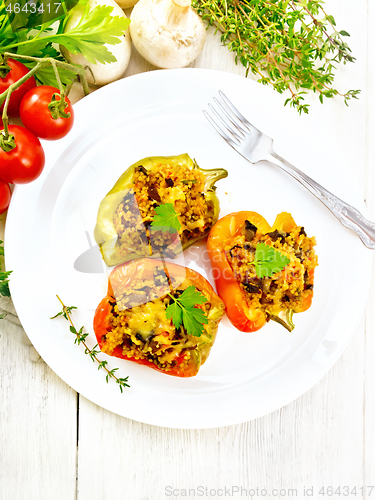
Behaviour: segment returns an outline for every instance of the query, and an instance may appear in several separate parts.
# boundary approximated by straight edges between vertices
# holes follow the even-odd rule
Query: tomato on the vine
[[[28,183],[36,179],[41,173],[44,167],[45,157],[42,146],[38,138],[30,131],[23,127],[15,125],[9,125],[9,133],[14,136],[15,148],[7,152],[0,148],[0,179],[8,183],[21,184]],[[4,131],[0,132],[4,135]]]
[[[10,67],[10,71],[2,79],[0,76],[0,94],[6,91],[10,85],[16,82],[28,73],[29,69],[23,64],[18,61],[12,59],[8,59],[6,64]],[[31,77],[15,90],[11,94],[7,111],[9,116],[19,116],[19,107],[22,99],[28,91],[36,86],[35,78]],[[0,107],[0,111],[3,111],[4,104]]]
[[[71,129],[73,125],[74,117],[73,107],[66,95],[64,101],[65,106],[61,104],[61,98],[59,89],[50,86],[42,85],[32,89],[23,97],[20,107],[20,116],[25,127],[31,131],[40,138],[51,140],[56,140],[65,136]]]
[[[0,214],[4,213],[7,209],[10,203],[11,195],[11,190],[9,184],[0,179]]]

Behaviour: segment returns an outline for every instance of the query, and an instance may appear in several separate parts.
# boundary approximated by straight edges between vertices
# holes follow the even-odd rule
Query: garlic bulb
[[[86,73],[87,79],[89,83],[97,85],[104,85],[117,80],[122,77],[128,65],[131,53],[131,41],[128,29],[124,35],[120,37],[121,42],[115,45],[105,44],[106,48],[116,57],[116,62],[103,64],[98,62],[94,64],[90,62],[81,54],[73,54],[61,46],[61,50],[66,60],[73,64],[79,64],[87,68]],[[67,23],[63,32],[68,32],[78,24],[82,16],[84,6],[79,4],[72,9]],[[115,16],[126,17],[124,13],[114,0],[89,0],[90,10],[94,9],[97,5],[105,5],[114,7],[111,15]]]
[[[195,60],[202,50],[206,39],[206,32],[203,22],[191,7],[191,0],[139,0],[132,12],[131,16],[130,33],[134,44],[139,53],[148,61],[159,68],[180,68],[188,65]]]

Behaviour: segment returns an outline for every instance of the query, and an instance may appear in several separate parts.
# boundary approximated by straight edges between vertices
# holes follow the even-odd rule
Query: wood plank
[[[0,343],[0,400],[1,404],[0,423],[1,442],[0,447],[0,498],[7,500],[15,499],[24,500],[74,500],[76,492],[76,464],[77,448],[76,444],[77,394],[57,377],[45,363],[32,361],[29,356],[30,344],[25,342],[22,328],[5,320],[0,325],[1,332]]]
[[[275,488],[297,488],[300,499],[304,487],[317,489],[323,486],[359,486],[374,483],[375,476],[374,389],[374,369],[375,293],[373,289],[366,317],[343,356],[322,381],[295,402],[254,422],[218,429],[191,431],[164,429],[138,423],[112,414],[81,397],[79,419],[78,500],[96,499],[105,500],[157,500],[165,498],[166,486],[182,489],[201,486],[215,489],[236,486],[271,490]],[[0,430],[2,435],[0,455],[0,499],[74,500],[76,491],[76,394],[59,379],[45,364],[33,363],[19,327],[2,322],[1,327],[0,348],[1,405]],[[359,101],[347,108],[337,101],[315,106],[304,120],[316,120],[323,132],[341,145],[360,177],[361,186],[365,189],[372,217],[375,220],[374,177],[374,100],[371,92],[374,88],[374,35],[375,9],[370,0],[356,5],[354,16],[352,2],[339,0],[326,0],[327,11],[334,14],[340,29],[347,29],[352,35],[350,42],[358,62],[339,71],[337,82],[344,88],[368,87]],[[243,68],[234,64],[233,57],[216,37],[209,36],[205,50],[193,66],[212,68],[243,74]],[[134,53],[126,75],[154,69]],[[366,18],[371,38],[367,44]],[[272,498],[289,498],[281,495]],[[363,134],[368,125],[368,135]]]
[[[364,483],[368,485],[375,485],[375,431],[374,427],[375,415],[375,368],[374,364],[375,350],[375,258],[374,256],[374,264],[372,270],[372,286],[366,310],[365,368],[365,398],[363,407],[365,423],[364,436]],[[374,167],[375,163],[375,99],[374,95],[375,81],[375,69],[374,65],[375,57],[375,32],[373,29],[373,25],[375,18],[375,4],[370,0],[367,1],[368,13],[367,21],[368,31],[367,79],[367,87],[368,89],[367,100],[368,111],[367,116],[367,132],[366,136],[367,146],[366,150],[367,154],[367,168],[365,182],[367,204],[371,220],[375,221],[375,171]],[[371,498],[368,490],[365,499]]]
[[[364,484],[363,461],[365,450],[363,440],[365,432],[363,411],[364,403],[364,378],[365,344],[365,324],[363,320],[347,350],[329,373],[313,388],[294,402],[268,416],[241,425],[209,430],[173,430],[141,424],[112,414],[81,397],[80,408],[79,457],[78,465],[79,481],[79,500],[95,496],[104,500],[130,498],[144,500],[165,498],[167,485],[178,489],[204,487],[215,489],[236,486],[247,488],[265,488],[269,493],[274,488],[297,489],[299,499],[303,494],[303,488],[314,488],[314,499],[322,486],[360,487]],[[321,126],[321,131],[342,147],[357,170],[363,189],[366,183],[366,137],[362,134],[365,129],[368,93],[364,92],[363,97],[346,108],[340,100],[328,101],[322,106],[310,99],[314,105],[308,117],[301,117],[302,121],[313,120]],[[366,81],[367,54],[366,29],[360,20],[367,17],[366,5],[356,5],[356,17],[353,16],[351,3],[337,0],[327,0],[326,5],[327,11],[334,14],[340,29],[347,29],[353,36],[349,41],[354,48],[357,59],[355,66],[348,65],[338,73],[337,84],[345,88],[363,88]],[[243,68],[234,64],[233,57],[216,38],[209,36],[205,50],[194,65],[198,67],[221,69],[243,75]],[[375,353],[373,345],[367,355],[369,364]],[[373,321],[367,328],[368,335],[373,334],[375,325]],[[133,55],[132,72],[139,67]],[[368,391],[373,390],[373,377],[368,382]],[[271,498],[291,498],[282,493]],[[373,13],[367,24],[373,25],[375,18]],[[357,125],[347,127],[348,120]],[[373,474],[373,464],[367,471]],[[166,498],[181,498],[175,494]],[[97,478],[94,484],[89,477]],[[91,458],[101,456],[100,461]]]
[[[60,379],[44,362],[34,348],[21,327],[5,319],[0,321],[0,436],[0,499],[5,500],[75,500],[76,494],[77,429],[77,394]],[[3,240],[4,216],[0,222],[0,239]]]
[[[238,486],[271,490],[296,488],[301,496],[304,487],[313,487],[315,491],[327,485],[362,485],[362,446],[363,426],[361,422],[363,398],[363,381],[353,376],[352,367],[363,365],[363,352],[361,348],[360,329],[350,348],[325,378],[315,387],[295,402],[263,418],[240,425],[208,430],[182,430],[159,428],[131,421],[115,415],[82,398],[80,403],[79,450],[78,475],[79,499],[91,498],[95,494],[102,500],[119,500],[123,498],[156,499],[164,498],[167,486],[176,489],[193,489],[199,486],[215,489]],[[94,454],[103,458],[96,460],[91,458]],[[90,477],[96,477],[96,482],[90,481]],[[175,494],[169,498],[179,498]]]

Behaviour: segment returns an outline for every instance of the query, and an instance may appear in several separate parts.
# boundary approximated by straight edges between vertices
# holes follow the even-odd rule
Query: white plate
[[[287,175],[268,164],[252,166],[236,153],[217,135],[202,115],[202,109],[221,88],[252,122],[275,139],[276,150],[324,185],[365,213],[365,207],[350,168],[325,146],[315,130],[308,130],[295,111],[282,107],[283,98],[267,88],[238,76],[214,71],[186,69],[145,73],[121,80],[97,91],[75,105],[76,118],[73,131],[64,139],[53,143],[44,142],[47,159],[45,170],[36,182],[15,189],[6,227],[6,269],[12,269],[11,292],[20,319],[32,343],[49,366],[69,385],[90,400],[111,411],[141,422],[177,428],[208,428],[244,422],[277,409],[301,395],[320,379],[340,356],[353,334],[363,312],[370,280],[371,252],[364,247],[356,235],[343,227],[314,197]],[[279,211],[290,211],[298,224],[303,225],[309,235],[316,235],[319,260],[313,305],[309,311],[295,316],[296,329],[290,334],[278,324],[269,324],[255,334],[240,333],[225,319],[221,322],[216,343],[208,360],[195,378],[183,379],[169,376],[131,362],[101,355],[120,376],[128,375],[131,387],[121,394],[116,383],[105,384],[104,374],[75,343],[66,321],[48,319],[60,309],[56,294],[60,295],[66,304],[79,307],[73,318],[77,327],[83,325],[90,334],[89,345],[95,345],[92,324],[94,310],[106,291],[106,272],[84,273],[74,268],[75,260],[89,248],[88,235],[92,242],[97,209],[100,201],[125,169],[134,162],[146,156],[179,154],[189,152],[202,168],[225,167],[229,172],[228,178],[218,182],[218,195],[221,201],[221,215],[240,210],[254,210],[265,216],[271,224]],[[195,268],[210,279],[204,244],[192,248],[184,254],[186,265]],[[301,138],[306,133],[315,140],[314,148],[305,146]],[[99,257],[95,247],[90,256]]]

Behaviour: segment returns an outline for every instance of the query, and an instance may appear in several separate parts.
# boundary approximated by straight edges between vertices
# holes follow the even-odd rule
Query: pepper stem
[[[228,174],[227,170],[219,168],[217,169],[211,169],[207,170],[199,168],[195,161],[195,163],[196,167],[204,173],[205,179],[205,185],[204,189],[207,190],[212,190],[217,188],[214,185],[217,181],[228,176]]]
[[[294,326],[292,319],[294,310],[290,309],[285,310],[287,311],[282,311],[277,315],[270,315],[270,319],[282,325],[283,326],[290,332],[294,329],[295,325]]]

